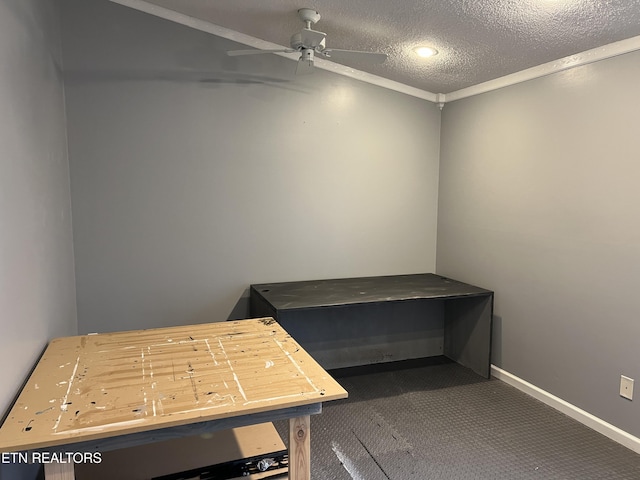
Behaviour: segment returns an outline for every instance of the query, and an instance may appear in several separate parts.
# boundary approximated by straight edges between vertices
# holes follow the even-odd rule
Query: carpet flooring
[[[460,365],[439,358],[337,370],[331,373],[349,392],[349,399],[325,403],[322,413],[311,418],[312,479],[317,480],[364,480],[523,479],[640,480],[640,455],[620,445],[499,380],[482,378]],[[276,427],[286,442],[287,422],[276,422]]]

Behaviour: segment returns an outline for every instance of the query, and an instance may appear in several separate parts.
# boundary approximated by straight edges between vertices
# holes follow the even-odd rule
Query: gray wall
[[[437,272],[496,290],[494,342],[494,364],[631,433],[640,437],[640,403],[619,398],[619,381],[621,373],[640,380],[640,327],[637,290],[640,285],[640,136],[637,129],[640,124],[640,51],[448,104],[443,113],[442,124]]]
[[[434,268],[440,120],[438,109],[426,102],[318,70],[313,76],[293,79],[294,63],[278,57],[226,58],[222,51],[240,46],[102,1],[64,0],[64,44],[80,321],[81,332],[139,328],[240,317],[247,313],[245,303],[236,304],[250,282],[427,271]],[[443,117],[437,272],[496,290],[495,364],[638,436],[640,429],[637,404],[618,397],[619,374],[640,378],[639,329],[634,287],[640,283],[640,254],[638,138],[640,53],[633,53],[446,105]],[[49,338],[76,333],[73,257],[58,16],[54,2],[0,0],[0,172],[0,354],[4,365],[1,403],[4,411]],[[23,474],[4,468],[0,478],[18,478]]]
[[[434,271],[435,265],[440,113],[435,104],[320,70],[309,76],[294,77],[295,62],[274,55],[230,58],[223,51],[243,46],[105,1],[65,0],[63,36],[80,333],[226,320],[248,315],[245,291],[249,283]]]
[[[59,12],[54,3],[34,0],[0,0],[0,104],[2,108],[0,120],[0,363],[3,367],[0,374],[0,412],[6,411],[49,339],[76,333],[76,318],[68,160],[67,156],[59,24]],[[15,480],[29,474],[3,465],[0,471],[0,477]]]

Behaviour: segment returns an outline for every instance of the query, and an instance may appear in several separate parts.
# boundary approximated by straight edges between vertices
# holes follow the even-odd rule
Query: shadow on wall
[[[250,318],[250,289],[246,288],[228,316],[227,320],[238,320]]]
[[[284,68],[274,74],[267,75],[261,70],[259,62],[238,64],[238,59],[227,57],[223,51],[212,46],[201,51],[179,51],[165,60],[170,64],[158,65],[152,61],[148,63],[126,63],[104,67],[88,67],[78,70],[72,68],[64,70],[64,79],[67,84],[79,84],[127,82],[162,82],[199,84],[206,87],[215,87],[225,85],[251,85],[258,84],[303,93],[311,93],[309,89],[291,82],[295,79],[294,62],[283,63]]]
[[[492,343],[491,363],[496,366],[500,367],[502,364],[502,317],[497,315],[493,315]]]
[[[277,77],[254,74],[223,71],[186,71],[164,70],[142,70],[136,71],[132,70],[86,71],[78,71],[68,70],[64,72],[66,82],[70,84],[129,82],[146,82],[151,81],[181,83],[199,83],[205,86],[214,86],[228,84],[244,85],[242,84],[260,84],[305,93],[309,93],[305,89],[287,84],[290,80]]]

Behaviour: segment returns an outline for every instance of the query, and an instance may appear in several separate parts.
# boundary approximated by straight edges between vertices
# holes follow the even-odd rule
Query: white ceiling
[[[323,16],[314,28],[327,33],[327,47],[388,53],[388,60],[380,65],[349,63],[349,67],[428,92],[446,94],[572,55],[640,35],[640,0],[312,0],[146,0],[153,4],[262,40],[285,47],[289,47],[289,37],[303,26],[296,13],[299,8],[311,7]],[[440,52],[437,56],[426,59],[418,58],[412,49],[422,45],[432,46]]]

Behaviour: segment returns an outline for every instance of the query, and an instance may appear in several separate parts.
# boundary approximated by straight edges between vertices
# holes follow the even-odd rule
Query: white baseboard
[[[510,385],[568,416],[578,421],[588,427],[604,435],[622,445],[640,454],[640,438],[636,437],[565,401],[514,375],[491,364],[491,372],[492,376]]]

